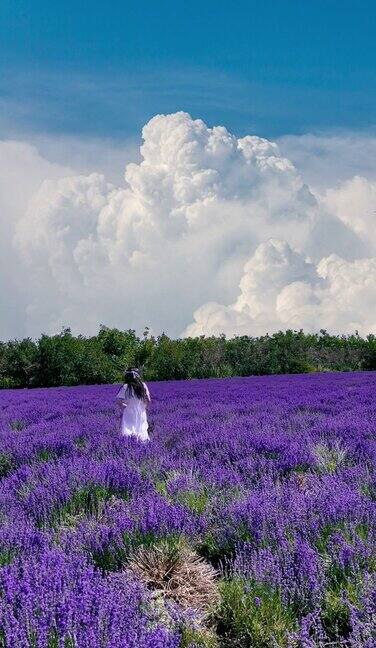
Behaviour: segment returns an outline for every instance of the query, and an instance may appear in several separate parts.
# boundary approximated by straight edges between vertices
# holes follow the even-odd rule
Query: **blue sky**
[[[185,2],[160,0],[156,2],[113,0],[109,3],[66,0],[62,3],[40,0],[2,0],[0,11],[1,135],[32,131],[90,135],[120,139],[137,137],[141,126],[154,114],[186,110],[212,124],[223,124],[239,135],[252,132],[268,137],[330,129],[368,129],[374,126],[376,110],[376,55],[375,50],[376,6],[374,2],[341,0],[264,0],[260,2],[197,1]]]
[[[318,326],[337,332],[376,332],[376,52],[376,6],[374,1],[344,0],[170,1],[1,0],[0,5],[0,339],[58,331],[65,325],[80,333],[95,333],[100,323],[142,331],[146,324],[156,333],[259,333],[291,327],[315,331]],[[278,147],[256,137],[238,140],[248,134],[274,140]],[[140,151],[141,129],[144,125],[144,148]],[[225,126],[233,136],[212,126]]]

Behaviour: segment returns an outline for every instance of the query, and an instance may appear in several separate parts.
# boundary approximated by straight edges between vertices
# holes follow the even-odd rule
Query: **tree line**
[[[146,329],[143,335],[137,335],[134,330],[121,330],[101,326],[97,335],[90,337],[73,335],[69,327],[56,335],[42,335],[37,341],[28,338],[0,343],[0,388],[14,388],[109,383],[121,382],[124,368],[128,366],[136,366],[142,369],[145,380],[162,380],[333,371],[376,370],[376,336],[370,335],[365,338],[358,335],[331,335],[324,330],[314,334],[290,330],[260,337],[238,336],[231,338],[219,336],[173,339],[164,334],[154,336]]]

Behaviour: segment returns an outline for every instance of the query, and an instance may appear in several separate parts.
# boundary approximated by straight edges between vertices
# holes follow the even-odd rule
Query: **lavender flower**
[[[376,470],[376,373],[354,373],[157,383],[151,386],[153,401],[150,413],[153,435],[150,445],[119,437],[113,404],[117,386],[1,391],[0,401],[0,644],[8,648],[85,648],[178,647],[182,637],[180,611],[156,613],[152,594],[124,575],[129,557],[137,547],[181,538],[215,566],[224,580],[241,583],[241,590],[263,625],[277,600],[279,614],[287,615],[285,643],[298,648],[345,642],[352,648],[375,645]],[[219,611],[218,631],[231,633]]]

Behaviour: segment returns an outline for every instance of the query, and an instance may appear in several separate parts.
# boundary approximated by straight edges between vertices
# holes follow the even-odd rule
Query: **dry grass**
[[[169,599],[175,602],[185,610],[194,610],[202,621],[207,618],[219,602],[219,593],[216,581],[216,571],[195,552],[188,547],[180,543],[173,545],[165,543],[146,548],[140,547],[131,558],[128,566],[129,570],[150,589],[161,594],[165,599]]]

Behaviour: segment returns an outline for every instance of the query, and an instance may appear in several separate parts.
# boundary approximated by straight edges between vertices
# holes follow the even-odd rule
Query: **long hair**
[[[139,372],[138,368],[128,368],[124,374],[124,383],[127,387],[127,391],[130,396],[136,396],[138,399],[146,401],[147,399],[147,393]]]

